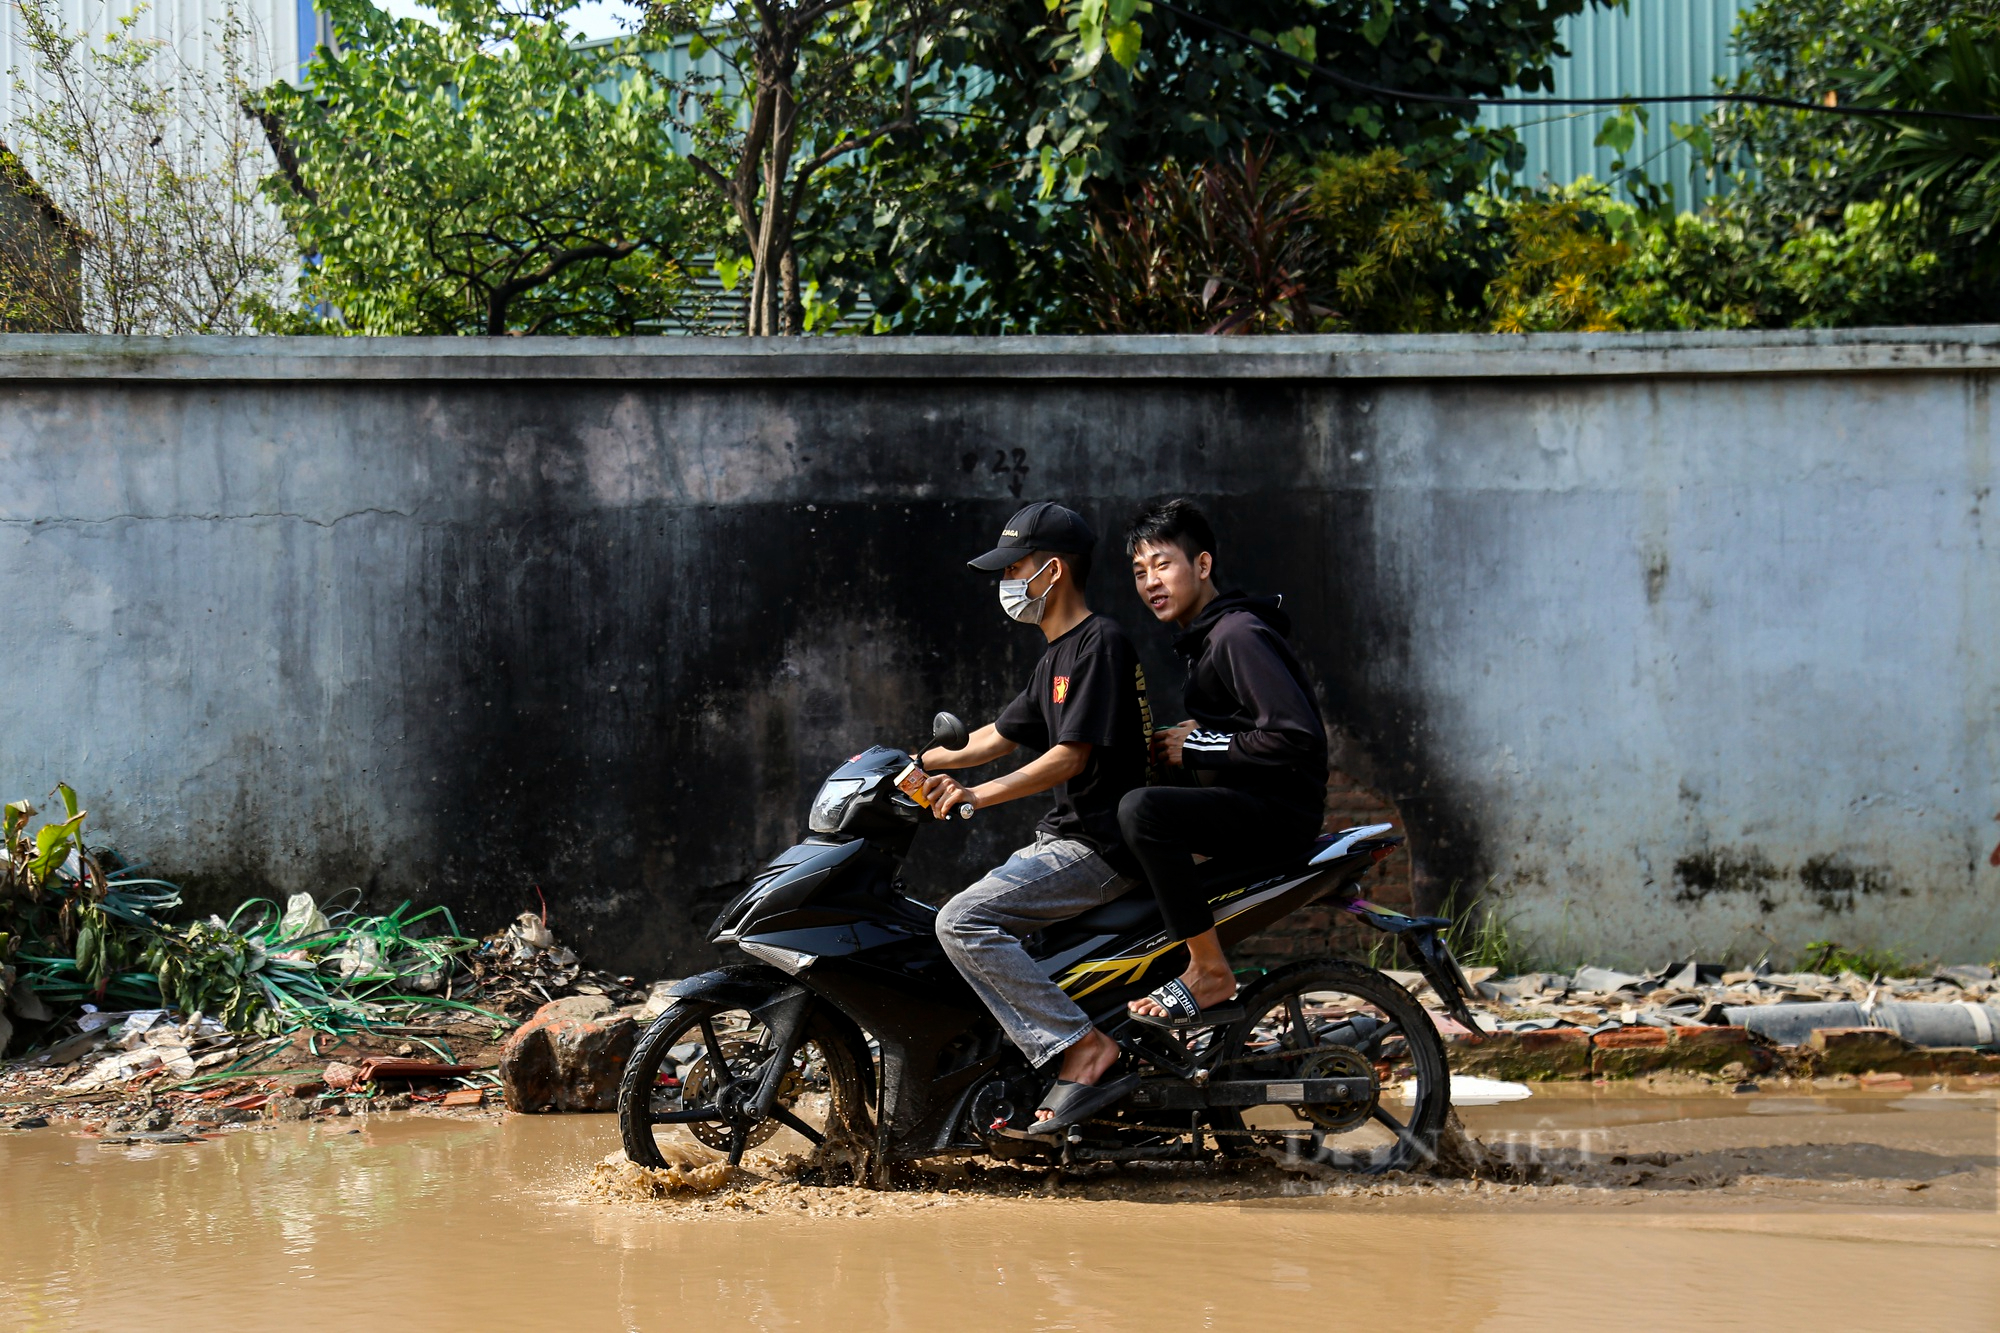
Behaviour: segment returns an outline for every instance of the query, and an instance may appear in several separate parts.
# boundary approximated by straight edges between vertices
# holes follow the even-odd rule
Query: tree
[[[683,0],[641,0],[647,32],[686,42],[692,57],[714,50],[728,66],[729,74],[702,87],[690,79],[679,99],[695,145],[687,159],[724,198],[737,226],[737,242],[749,261],[748,334],[800,333],[805,323],[797,242],[798,218],[827,168],[899,136],[914,136],[969,91],[960,66],[943,55],[982,6],[953,0],[763,0],[723,5]]]
[[[932,117],[926,135],[890,137],[842,165],[801,220],[801,262],[844,305],[865,294],[885,326],[912,331],[1062,331],[1092,327],[1072,274],[1090,251],[1093,225],[1122,213],[1166,161],[1191,174],[1247,142],[1273,144],[1278,157],[1302,160],[1395,145],[1457,195],[1472,187],[1490,163],[1519,152],[1510,134],[1476,127],[1476,108],[1359,95],[1200,21],[1205,18],[1331,66],[1354,79],[1422,92],[1479,95],[1550,87],[1558,21],[1592,0],[1462,0],[1449,6],[1380,0],[1184,0],[1194,19],[1136,0],[1001,0],[941,49],[941,62],[969,74],[979,97],[967,115]]]
[[[1946,26],[1965,9],[1963,0],[1763,0],[1741,15],[1734,42],[1747,63],[1731,90],[1814,102],[1858,100],[1900,53],[1924,46],[1926,34]],[[1717,166],[1738,173],[1728,208],[1755,230],[1774,237],[1796,234],[1817,225],[1837,225],[1846,206],[1857,201],[1863,169],[1882,133],[1877,122],[1781,108],[1729,107],[1711,119]]]
[[[312,259],[300,292],[308,309],[271,322],[274,327],[339,327],[365,334],[625,333],[684,311],[693,289],[683,261],[705,241],[699,184],[671,147],[667,88],[630,42],[580,48],[554,13],[517,13],[491,0],[449,0],[436,23],[390,17],[364,0],[327,0],[341,49],[319,51],[305,89],[279,85],[263,104],[290,166],[266,185]]]
[[[112,23],[102,41],[68,30],[57,0],[17,0],[31,66],[12,71],[20,111],[13,124],[21,166],[12,182],[18,192],[33,187],[68,224],[65,242],[13,247],[0,256],[0,283],[11,302],[34,302],[34,292],[73,290],[74,327],[117,335],[249,332],[253,311],[281,298],[297,268],[297,252],[281,221],[258,198],[257,182],[269,166],[269,153],[241,105],[259,63],[254,36],[242,18],[230,11],[207,32],[217,72],[182,61],[175,46],[139,35],[143,6]],[[75,264],[80,249],[80,270],[73,281],[62,269]]]
[[[1758,326],[1957,322],[1990,318],[1997,274],[1978,255],[1986,224],[1958,225],[1978,208],[1979,180],[1992,181],[1992,128],[1965,123],[1849,117],[1775,108],[1729,108],[1710,119],[1718,169],[1733,171],[1732,188],[1703,219],[1671,225],[1635,252],[1634,264],[1659,273],[1685,272],[1693,285],[1687,293],[1662,297],[1676,322],[1720,310]],[[1741,17],[1736,43],[1751,60],[1734,89],[1835,104],[1993,111],[1996,93],[1990,59],[1993,23],[1952,0],[1764,0]],[[1699,290],[1720,298],[1687,302]]]

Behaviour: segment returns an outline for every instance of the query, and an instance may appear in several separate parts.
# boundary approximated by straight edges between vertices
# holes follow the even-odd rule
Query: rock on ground
[[[613,1014],[609,998],[583,995],[559,999],[541,1007],[501,1048],[499,1068],[506,1107],[517,1112],[591,1112],[615,1110],[618,1082],[638,1036],[638,1025],[629,1017]]]

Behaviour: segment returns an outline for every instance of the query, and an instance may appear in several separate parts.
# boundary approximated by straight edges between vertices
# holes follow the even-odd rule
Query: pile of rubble
[[[1894,977],[1771,971],[1767,966],[1730,970],[1721,965],[1687,962],[1639,974],[1586,966],[1571,974],[1537,972],[1501,977],[1491,969],[1469,969],[1482,1036],[1445,1022],[1455,1045],[1454,1068],[1512,1078],[1619,1076],[1666,1070],[1861,1074],[1865,1072],[2000,1073],[2000,986],[1991,967],[1971,964],[1932,969],[1927,976]]]
[[[1744,1024],[1745,1016],[1734,1010],[1819,1002],[1875,1006],[1887,1002],[1934,1004],[1988,1003],[2000,997],[1992,967],[1964,965],[1938,969],[1930,976],[1902,978],[1866,977],[1851,971],[1832,976],[1809,972],[1775,973],[1763,967],[1730,971],[1719,965],[1691,962],[1636,975],[1586,965],[1571,975],[1538,972],[1497,979],[1489,971],[1474,984],[1484,1008],[1495,1015],[1494,1031],[1521,1031],[1573,1026],[1595,1031],[1633,1024],[1661,1026]]]
[[[180,1142],[220,1126],[258,1119],[292,1119],[411,1109],[471,1109],[496,1103],[504,1067],[525,1074],[516,1109],[608,1110],[637,1029],[670,1004],[665,981],[643,989],[633,979],[585,969],[573,951],[559,943],[542,915],[530,913],[457,956],[437,982],[437,1002],[361,1004],[342,1010],[342,1022],[265,1036],[231,1031],[213,1017],[161,1009],[104,1011],[88,1004],[66,1019],[38,1012],[34,1050],[0,1067],[0,1127],[70,1118],[122,1141]]]

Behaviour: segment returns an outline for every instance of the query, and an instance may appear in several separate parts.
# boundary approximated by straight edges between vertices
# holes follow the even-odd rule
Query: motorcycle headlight
[[[809,829],[816,833],[833,833],[839,831],[850,802],[865,789],[873,785],[873,779],[830,779],[823,784],[812,804],[809,819]]]

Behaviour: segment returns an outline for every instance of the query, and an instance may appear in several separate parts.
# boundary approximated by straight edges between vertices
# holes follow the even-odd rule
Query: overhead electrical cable
[[[1948,120],[1982,123],[2000,123],[2000,113],[1986,113],[1869,107],[1789,99],[1757,94],[1715,92],[1704,94],[1622,96],[1593,98],[1477,96],[1425,92],[1392,88],[1358,80],[1264,40],[1164,0],[1150,0],[1153,7],[1287,61],[1348,90],[1384,99],[1456,105],[1487,106],[1525,105],[1529,106],[1620,107],[1666,104],[1740,104],[1859,118]]]

